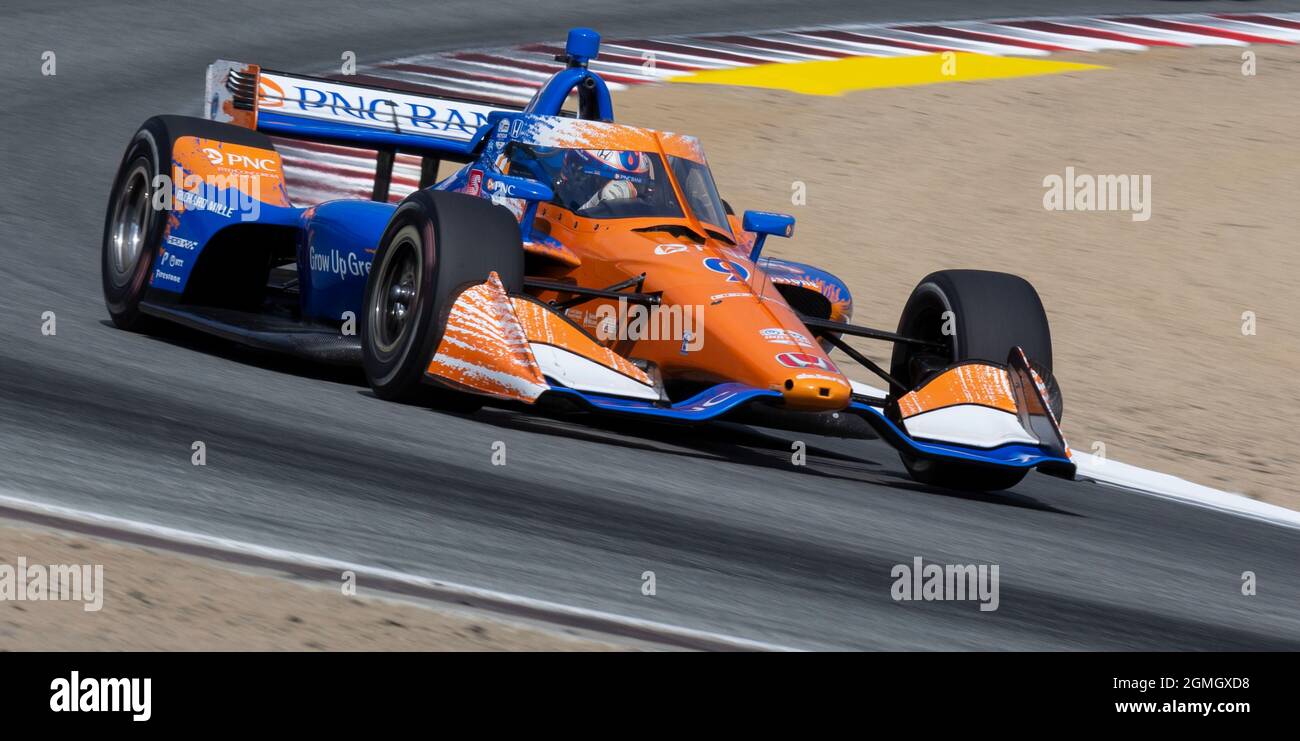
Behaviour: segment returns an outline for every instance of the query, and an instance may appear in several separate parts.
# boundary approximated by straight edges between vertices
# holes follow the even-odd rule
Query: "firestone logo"
[[[465,191],[466,194],[476,196],[480,194],[483,175],[483,171],[478,169],[472,169],[467,178],[467,183]]]

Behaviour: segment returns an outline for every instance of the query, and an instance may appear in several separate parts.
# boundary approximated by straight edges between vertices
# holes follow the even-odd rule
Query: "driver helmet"
[[[650,158],[636,150],[592,150],[571,150],[566,166],[566,178],[584,197],[578,201],[586,208],[610,197],[637,197],[647,194],[652,175]],[[632,186],[611,189],[606,186],[617,181],[625,181]]]
[[[637,180],[647,177],[650,173],[650,159],[638,151],[630,150],[577,150],[584,170],[591,174],[602,174],[612,178],[623,178]]]

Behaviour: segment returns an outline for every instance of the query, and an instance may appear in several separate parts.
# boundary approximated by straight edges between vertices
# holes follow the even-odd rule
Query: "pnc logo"
[[[825,371],[838,373],[838,370],[832,362],[818,355],[796,352],[785,352],[776,354],[775,359],[782,365],[789,368],[800,369],[816,368]]]
[[[212,165],[217,166],[227,166],[264,172],[273,172],[276,165],[276,159],[272,157],[261,158],[224,151],[209,147],[202,150]]]

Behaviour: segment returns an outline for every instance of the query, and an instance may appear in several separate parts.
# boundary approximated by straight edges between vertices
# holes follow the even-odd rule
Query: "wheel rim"
[[[943,349],[908,347],[899,380],[909,387],[917,385],[927,368],[944,367],[959,360],[956,335],[945,335],[943,331],[944,322],[943,313],[950,310],[942,294],[935,291],[926,294],[924,303],[916,309],[911,321],[899,331],[906,336],[943,345]]]
[[[116,288],[129,284],[136,272],[138,263],[144,251],[150,215],[150,168],[147,160],[141,158],[134,163],[117,198],[112,225],[109,266],[111,279]]]
[[[414,227],[406,227],[397,234],[383,261],[372,303],[370,316],[374,346],[382,354],[391,354],[405,342],[412,331],[420,298],[420,290],[423,268],[420,236]]]

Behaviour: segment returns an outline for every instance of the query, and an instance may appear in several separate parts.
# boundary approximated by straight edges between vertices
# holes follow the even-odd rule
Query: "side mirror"
[[[550,202],[554,197],[553,189],[545,183],[532,179],[499,174],[494,174],[485,178],[484,190],[494,203],[498,203],[498,199],[513,198],[523,199],[527,202],[520,219],[521,241],[532,242],[532,229],[539,203]]]
[[[750,255],[750,260],[754,262],[758,259],[767,236],[772,235],[787,237],[792,237],[795,218],[791,215],[772,212],[748,210],[743,213],[742,227],[746,231],[753,232],[758,235]]]

